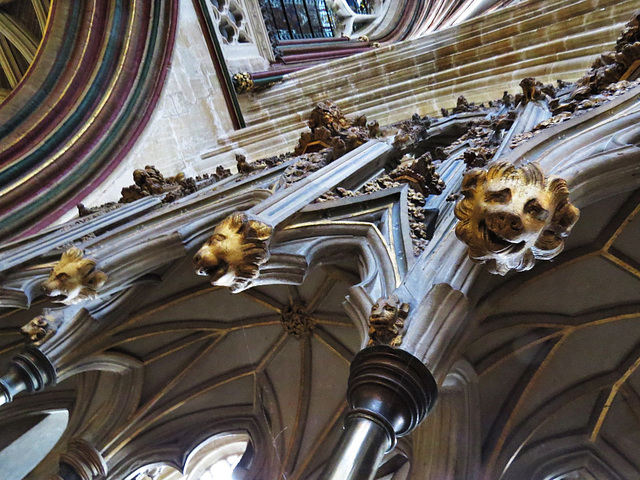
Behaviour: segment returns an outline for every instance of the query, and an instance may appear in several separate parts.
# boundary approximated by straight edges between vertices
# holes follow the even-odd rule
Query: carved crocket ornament
[[[373,305],[369,320],[369,339],[368,346],[379,345],[389,345],[393,347],[399,347],[402,341],[402,336],[401,332],[404,327],[404,322],[409,314],[409,304],[400,302],[399,298],[395,294],[388,298],[381,298]]]
[[[52,297],[65,296],[60,300],[54,300],[67,305],[76,304],[85,300],[92,299],[97,296],[97,290],[104,285],[108,278],[105,273],[96,269],[96,261],[83,257],[83,252],[79,249],[74,247],[67,250],[53,268],[48,278],[41,287],[45,295]]]
[[[463,199],[455,206],[455,214],[459,221],[456,227],[456,236],[467,245],[470,258],[485,264],[491,273],[505,275],[509,270],[523,271],[531,269],[536,259],[549,260],[558,255],[564,247],[564,240],[579,217],[579,210],[570,203],[566,181],[558,178],[548,179],[536,164],[528,164],[518,168],[508,162],[492,164],[488,170],[474,169],[465,174],[462,184]]]
[[[244,213],[235,213],[225,219],[215,227],[213,234],[210,238],[200,249],[194,257],[194,264],[197,274],[208,276],[212,285],[225,286],[237,291],[247,285],[250,281],[258,276],[260,265],[266,262],[268,258],[268,242],[272,233],[272,227],[260,221],[251,219]]]

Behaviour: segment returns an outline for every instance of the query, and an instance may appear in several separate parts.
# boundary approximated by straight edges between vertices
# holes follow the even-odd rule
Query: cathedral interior
[[[640,5],[631,0],[0,0],[0,480],[640,480],[640,112]]]

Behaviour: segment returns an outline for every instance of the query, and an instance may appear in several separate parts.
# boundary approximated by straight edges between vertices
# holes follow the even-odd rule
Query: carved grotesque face
[[[565,238],[579,217],[579,210],[569,202],[566,182],[561,179],[547,180],[536,164],[528,164],[518,169],[511,164],[502,162],[491,166],[488,171],[476,169],[469,171],[463,179],[462,190],[464,197],[456,206],[455,214],[460,221],[455,229],[457,237],[468,245],[470,258],[486,263],[490,272],[503,275],[512,269],[522,271],[532,268],[536,259],[551,259],[562,251]]]
[[[408,317],[409,305],[405,303],[401,303],[396,295],[393,295],[387,299],[382,298],[377,301],[372,308],[369,321],[370,325],[369,335],[370,337],[369,345],[388,344],[392,346],[399,346],[402,339],[400,332],[404,325],[404,320]]]
[[[102,272],[98,271],[94,271],[96,262],[90,259],[83,258],[82,251],[76,248],[71,248],[64,253],[58,263],[54,266],[50,275],[41,287],[45,295],[53,297],[62,295],[66,297],[59,302],[69,304],[76,303],[85,299],[95,297],[97,289],[101,287],[107,280],[107,276]]]
[[[208,276],[213,285],[236,288],[256,277],[259,271],[259,265],[265,262],[267,258],[267,248],[266,241],[270,238],[272,230],[268,225],[255,220],[249,220],[245,214],[237,213],[225,219],[215,228],[212,236],[200,249],[194,257],[194,265],[197,274]]]

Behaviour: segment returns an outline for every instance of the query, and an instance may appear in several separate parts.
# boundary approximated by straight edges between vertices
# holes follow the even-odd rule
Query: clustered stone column
[[[437,384],[429,370],[418,358],[403,350],[384,345],[378,345],[363,349],[356,356],[351,365],[347,394],[349,409],[345,421],[345,429],[342,436],[321,476],[325,480],[373,480],[385,453],[395,448],[397,438],[408,434],[415,429],[433,407],[437,397]]]

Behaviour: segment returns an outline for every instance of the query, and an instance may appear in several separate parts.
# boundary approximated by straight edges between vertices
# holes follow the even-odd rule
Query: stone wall
[[[418,39],[399,43],[306,69],[290,75],[283,83],[243,101],[245,118],[248,128],[221,137],[217,147],[206,154],[196,168],[202,170],[220,163],[232,165],[234,151],[242,151],[250,161],[294,148],[313,106],[320,100],[332,99],[347,113],[359,112],[384,124],[408,118],[414,113],[429,115],[438,113],[441,108],[453,108],[459,95],[465,95],[469,101],[481,102],[500,98],[506,89],[514,93],[520,92],[519,82],[530,75],[544,82],[571,81],[577,79],[587,70],[594,58],[605,50],[612,49],[621,30],[638,6],[635,0],[535,0],[509,7]]]

